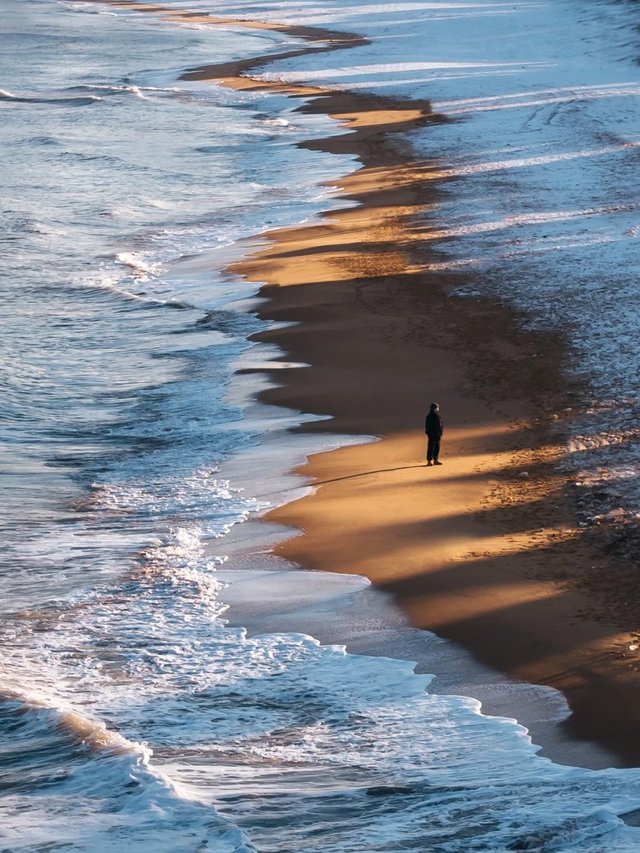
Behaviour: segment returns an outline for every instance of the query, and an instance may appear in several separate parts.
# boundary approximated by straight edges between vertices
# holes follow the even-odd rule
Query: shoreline
[[[556,465],[562,454],[549,420],[580,392],[568,384],[561,366],[566,355],[560,335],[521,332],[516,312],[478,300],[450,298],[451,290],[473,280],[471,275],[433,272],[419,254],[422,234],[414,218],[437,200],[439,175],[432,164],[412,161],[404,142],[390,137],[445,118],[431,114],[430,104],[315,87],[254,80],[243,75],[273,60],[321,49],[332,50],[365,42],[352,35],[237,20],[234,27],[257,26],[331,44],[193,70],[182,79],[215,81],[234,88],[277,92],[304,99],[300,111],[328,115],[340,124],[342,133],[302,145],[331,153],[356,155],[363,165],[340,181],[339,195],[357,206],[324,214],[321,224],[281,229],[262,235],[270,243],[229,268],[234,274],[261,283],[259,317],[288,324],[258,336],[309,367],[264,371],[278,386],[261,394],[262,401],[332,418],[302,425],[299,431],[375,435],[381,440],[315,455],[300,469],[317,491],[269,513],[265,520],[302,531],[273,548],[275,554],[309,568],[363,575],[394,596],[413,624],[459,643],[480,661],[517,678],[563,691],[574,713],[564,726],[569,734],[598,743],[620,756],[622,765],[638,765],[640,754],[635,735],[640,719],[640,703],[635,696],[636,666],[623,652],[636,638],[604,599],[580,590],[582,565],[612,573],[616,560],[590,544],[578,527],[573,505]],[[445,422],[441,469],[425,469],[422,424],[430,399],[439,399]],[[117,1],[118,6],[194,20],[192,13]],[[199,16],[214,25],[232,21]]]

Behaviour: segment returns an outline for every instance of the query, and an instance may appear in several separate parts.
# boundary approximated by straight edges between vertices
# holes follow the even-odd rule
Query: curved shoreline
[[[183,79],[216,81],[234,88],[277,92],[304,99],[300,111],[329,115],[349,132],[303,144],[330,153],[355,154],[363,165],[340,181],[340,195],[357,206],[325,214],[321,224],[282,229],[263,235],[270,243],[229,269],[262,284],[260,317],[290,324],[259,335],[310,367],[280,370],[269,378],[283,384],[264,393],[263,401],[333,418],[305,425],[299,429],[382,436],[381,441],[313,456],[302,470],[318,487],[314,494],[274,510],[266,518],[305,532],[278,545],[274,552],[308,567],[362,574],[393,594],[414,624],[461,643],[483,662],[523,680],[553,686],[564,693],[574,713],[566,725],[570,732],[616,752],[624,765],[640,762],[636,733],[640,717],[635,668],[624,655],[624,648],[635,639],[603,600],[580,590],[582,565],[611,571],[610,559],[587,542],[576,523],[574,508],[555,465],[562,454],[547,417],[571,403],[574,392],[561,371],[565,354],[560,336],[521,332],[516,312],[481,301],[451,299],[450,290],[470,281],[470,275],[429,270],[415,216],[437,201],[438,169],[432,164],[413,161],[396,135],[443,118],[432,114],[430,104],[316,87],[263,81],[245,76],[271,61],[315,51],[340,49],[367,42],[352,34],[206,16],[133,2],[111,2],[118,6],[217,25],[268,29],[327,44],[195,69]],[[430,398],[440,399],[446,421],[442,469],[424,469],[421,423]],[[538,417],[544,399],[545,417]]]

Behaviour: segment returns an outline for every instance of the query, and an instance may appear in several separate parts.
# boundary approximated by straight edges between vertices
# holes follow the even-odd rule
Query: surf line
[[[574,394],[566,377],[569,352],[561,332],[525,331],[517,312],[478,296],[471,300],[451,299],[450,291],[471,284],[465,271],[442,264],[435,241],[442,229],[433,221],[442,189],[451,176],[434,161],[417,160],[406,136],[412,129],[450,120],[433,112],[429,101],[397,98],[262,78],[256,73],[270,62],[369,44],[363,36],[301,26],[220,17],[131,0],[91,0],[133,11],[154,13],[169,21],[277,32],[311,44],[277,53],[190,69],[181,79],[215,83],[239,90],[281,94],[302,100],[297,111],[331,117],[341,128],[337,134],[296,144],[303,148],[352,157],[361,164],[335,182],[338,197],[353,206],[323,213],[318,223],[274,230],[259,235],[269,243],[228,268],[233,273],[260,284],[258,313],[263,319],[286,322],[254,338],[276,344],[292,362],[309,365],[266,372],[275,385],[260,395],[263,402],[332,417],[301,426],[306,431],[380,436],[380,441],[315,455],[301,470],[318,487],[313,494],[273,510],[264,517],[302,533],[275,545],[274,553],[311,568],[362,574],[393,595],[414,624],[468,647],[481,660],[518,678],[563,690],[574,713],[567,724],[570,733],[602,743],[629,763],[640,762],[636,733],[640,718],[636,679],[617,652],[631,640],[616,613],[581,590],[580,565],[605,564],[603,553],[584,540],[557,464],[564,452],[549,419]],[[424,477],[420,423],[431,394],[445,397],[451,424],[445,441],[446,465]]]

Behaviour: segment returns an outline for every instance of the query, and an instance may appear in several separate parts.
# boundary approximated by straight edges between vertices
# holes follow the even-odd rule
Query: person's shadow
[[[311,485],[321,485],[373,475],[373,474],[406,470],[414,468],[419,468],[426,467],[426,463],[422,463],[412,465],[400,466],[392,468],[380,469],[373,470],[331,479],[314,481]]]

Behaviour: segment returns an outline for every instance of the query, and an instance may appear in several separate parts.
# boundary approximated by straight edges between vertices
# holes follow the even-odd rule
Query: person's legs
[[[432,447],[432,451],[433,461],[435,465],[440,465],[439,459],[440,443],[440,439],[433,439]]]
[[[427,445],[427,465],[431,465],[434,458],[434,439],[430,436],[428,436]]]

